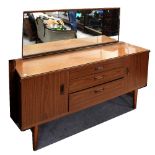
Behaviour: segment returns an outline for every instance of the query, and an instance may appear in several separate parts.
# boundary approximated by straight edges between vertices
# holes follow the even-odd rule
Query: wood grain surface
[[[148,68],[149,52],[143,52],[145,53],[140,53],[135,55],[131,55],[127,57],[126,56],[125,62],[128,69],[126,87],[127,91],[132,91],[136,89],[138,89],[147,85]]]
[[[84,108],[92,106],[105,101],[106,100],[115,97],[123,92],[125,87],[124,88],[125,82],[124,78],[120,78],[122,79],[115,80],[115,81],[104,84],[81,91],[74,93],[70,94],[69,99],[69,111],[77,111]]]
[[[115,97],[138,89],[147,85],[148,60],[149,56],[149,50],[139,47],[122,42],[114,44],[81,50],[73,52],[28,59],[19,59],[10,61],[9,65],[10,77],[10,108],[12,118],[22,131],[24,130],[61,117],[86,108]]]
[[[113,69],[106,71],[94,74],[93,74],[79,78],[71,80],[70,81],[69,91],[70,93],[78,91],[84,89],[97,85],[107,82],[110,82],[111,81],[125,76],[126,72],[126,68],[124,67],[120,68]]]
[[[133,54],[141,53],[142,52],[149,51],[149,50],[139,47],[122,42],[118,42],[120,43],[111,44],[111,45],[97,47],[79,50],[72,52],[64,53],[62,54],[50,55],[42,57],[33,58],[29,59],[17,59],[16,62],[16,69],[21,78],[23,78],[48,72],[53,71],[74,67],[87,64],[94,63],[111,59],[126,56]]]
[[[23,79],[21,82],[21,97],[22,101],[21,101],[22,125],[22,129],[25,129],[31,127],[39,122],[47,120],[50,118],[55,117],[57,116],[68,112],[68,72],[62,72],[49,73],[49,74],[39,76],[31,78]],[[61,89],[62,85],[64,87],[62,91]]]

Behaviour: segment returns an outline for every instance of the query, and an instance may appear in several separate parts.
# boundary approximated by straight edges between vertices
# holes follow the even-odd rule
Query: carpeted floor
[[[48,145],[56,142],[72,135],[82,131],[89,128],[106,121],[111,119],[115,117],[130,111],[133,110],[133,99],[132,94],[126,94],[105,102],[92,107],[81,111],[50,122],[42,125],[39,128],[39,136],[38,149],[40,149]]]

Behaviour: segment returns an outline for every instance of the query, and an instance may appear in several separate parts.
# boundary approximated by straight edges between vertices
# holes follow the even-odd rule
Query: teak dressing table
[[[72,51],[59,54],[48,55],[26,59],[17,59],[9,61],[10,83],[10,101],[11,117],[21,130],[32,129],[33,137],[33,148],[36,150],[38,138],[38,126],[44,123],[84,109],[129,92],[133,92],[134,96],[134,108],[136,108],[137,93],[139,89],[147,85],[148,60],[149,56],[149,50],[122,42],[115,42],[117,43],[89,47],[90,43],[95,41],[92,39],[83,39],[82,42],[79,38],[75,41],[74,39],[67,42],[73,42],[72,47],[82,43],[85,47],[88,44],[87,48],[83,48]],[[53,46],[53,43],[46,43],[41,45],[30,45],[25,51],[29,53],[35,49],[36,53],[40,50],[44,51],[45,53],[54,49],[63,50],[70,44],[61,44],[61,46]],[[93,38],[108,43],[114,40],[104,36],[100,36]]]

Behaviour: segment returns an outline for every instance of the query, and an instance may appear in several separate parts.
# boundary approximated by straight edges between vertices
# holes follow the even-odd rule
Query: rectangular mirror
[[[119,32],[120,18],[119,20],[120,12],[120,8],[103,8],[101,9],[85,9],[55,10],[33,11],[25,11],[23,14],[23,43],[22,56],[25,57],[40,56],[38,55],[52,54],[80,48],[93,46],[100,45],[107,43],[116,42],[119,40]]]

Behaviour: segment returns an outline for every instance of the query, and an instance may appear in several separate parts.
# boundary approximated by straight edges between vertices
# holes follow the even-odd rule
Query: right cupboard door
[[[127,76],[126,80],[127,80],[126,84],[127,88],[127,91],[132,91],[136,89],[138,89],[147,85],[147,81],[148,67],[149,52],[142,52],[144,53],[140,53],[128,56],[127,59],[126,64],[127,62]]]

